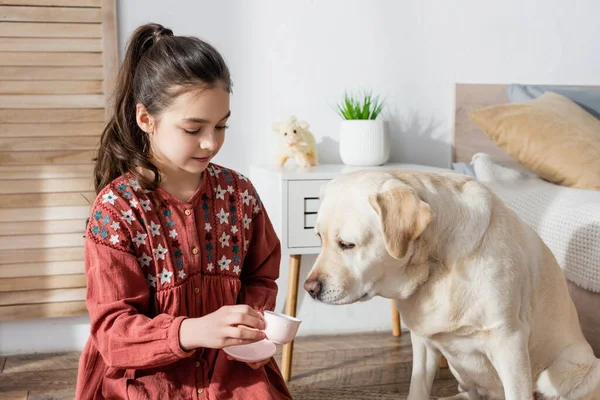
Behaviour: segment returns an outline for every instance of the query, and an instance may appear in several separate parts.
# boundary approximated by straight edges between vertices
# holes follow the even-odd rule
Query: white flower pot
[[[339,148],[340,155],[343,163],[347,165],[358,166],[374,166],[381,165],[387,162],[390,156],[390,146],[388,134],[383,120],[343,120],[341,126]]]

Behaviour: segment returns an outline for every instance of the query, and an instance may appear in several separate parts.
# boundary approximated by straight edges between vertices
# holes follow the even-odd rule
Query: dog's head
[[[390,296],[402,275],[409,260],[420,247],[415,245],[429,225],[433,217],[431,209],[417,194],[414,188],[385,172],[363,171],[364,172],[346,174],[329,182],[321,191],[321,204],[318,212],[315,230],[322,242],[322,249],[304,285],[306,289],[313,298],[328,304],[346,304],[369,299],[375,295]]]

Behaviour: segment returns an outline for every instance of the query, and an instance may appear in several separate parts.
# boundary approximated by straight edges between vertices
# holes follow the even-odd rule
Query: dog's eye
[[[341,241],[338,242],[339,247],[343,250],[347,250],[351,249],[355,247],[355,244],[347,242]]]
[[[293,133],[296,134],[298,132],[295,130],[293,130]]]
[[[284,136],[287,136],[287,132],[284,132]]]

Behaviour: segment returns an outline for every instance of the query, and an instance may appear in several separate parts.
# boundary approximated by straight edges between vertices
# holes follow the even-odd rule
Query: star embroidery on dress
[[[227,191],[231,194],[233,194],[235,190],[234,190],[233,186],[229,185],[227,189]]]
[[[220,224],[226,223],[227,225],[228,221],[229,213],[226,213],[224,209],[222,207],[221,210],[217,215],[220,221]]]
[[[148,235],[142,232],[137,232],[136,237],[132,238],[132,241],[137,245],[135,246],[140,247],[143,243],[145,246],[146,241],[144,240],[146,239]]]
[[[248,249],[249,244],[249,240],[244,240],[244,251],[247,251]]]
[[[234,265],[233,272],[237,274],[240,274],[241,270],[239,266],[238,265]]]
[[[161,246],[163,245],[159,244],[157,248],[152,250],[154,253],[156,258],[159,259],[163,260],[165,259],[165,255],[168,251],[168,249]]]
[[[141,257],[138,258],[138,260],[141,266],[143,267],[147,267],[149,266],[151,261],[152,261],[152,258],[144,252],[143,252]]]
[[[112,190],[110,190],[110,191],[102,196],[103,198],[102,204],[107,202],[114,206],[115,202],[115,201],[118,197],[115,195],[114,194]]]
[[[116,235],[111,235],[111,237],[110,242],[114,245],[115,245],[119,242],[120,238],[119,240],[119,236],[118,234]]]
[[[176,238],[178,235],[177,231],[174,229],[172,229],[169,233],[170,238]]]
[[[222,248],[223,248],[230,245],[229,244],[230,235],[227,235],[224,231],[222,235],[219,239],[220,244],[221,242]]]
[[[254,207],[254,214],[258,214],[260,212],[260,208],[258,205]]]
[[[236,234],[239,230],[235,224],[231,229],[231,232],[234,234]]]
[[[253,221],[246,215],[248,214],[244,214],[243,221],[244,227],[245,229],[249,229],[250,227],[250,223]]]
[[[155,224],[154,221],[151,221],[150,228],[150,232],[151,230],[152,237],[159,236],[161,235],[160,230],[160,226],[159,224]]]
[[[237,173],[239,177],[239,179],[243,180],[244,181],[248,181],[248,177],[247,179],[243,174],[239,173]]]
[[[212,272],[214,268],[213,264],[211,263],[210,262],[207,266],[207,270],[210,272]]]
[[[150,204],[150,200],[148,199],[146,200],[140,200],[140,204],[141,204],[144,211],[150,211],[151,209]]]
[[[170,283],[171,281],[171,277],[173,274],[173,272],[169,271],[165,268],[163,268],[163,271],[157,276],[160,277],[161,285],[165,284],[166,283]]]
[[[130,226],[135,219],[135,218],[133,215],[133,210],[129,209],[131,210],[123,211],[122,209],[121,213],[124,219]]]
[[[213,172],[215,177],[218,177],[218,174],[221,173],[221,170],[215,167],[213,167]]]
[[[247,188],[245,191],[241,193],[243,203],[247,205],[250,205],[250,201],[254,198],[248,192]]]
[[[133,180],[129,180],[129,183],[133,190],[137,191],[141,189],[141,187],[138,180],[136,179],[131,179]]]
[[[205,223],[205,229],[207,232],[211,231],[212,228],[210,223]]]
[[[229,265],[231,262],[231,260],[229,260],[225,257],[227,256],[223,256],[221,260],[218,261],[221,271],[225,270],[229,270]]]
[[[120,225],[119,222],[115,221],[111,224],[111,228],[116,231],[120,229]]]
[[[178,273],[178,275],[180,279],[184,279],[186,275],[184,271],[182,270],[181,269]]]
[[[132,208],[136,208],[138,205],[138,201],[135,199],[131,199],[129,203]]]
[[[147,281],[149,285],[156,288],[156,286],[157,278],[153,276],[150,274],[148,274]]]
[[[216,198],[224,200],[224,196],[226,192],[226,191],[222,189],[220,185],[219,184],[215,190],[216,194]]]

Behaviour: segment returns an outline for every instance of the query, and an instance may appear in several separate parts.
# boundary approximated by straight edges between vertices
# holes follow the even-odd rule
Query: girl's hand
[[[260,368],[267,364],[271,359],[271,358],[257,362],[245,362],[248,366],[255,370]],[[227,354],[227,359],[231,361],[237,361],[242,362],[244,361],[235,360],[237,359],[231,357],[228,355]]]
[[[200,318],[189,318],[184,320],[181,324],[179,334],[180,346],[186,351],[196,348],[208,348],[219,349],[234,345],[241,345],[253,343],[265,339],[265,334],[261,331],[265,327],[262,314],[247,305],[235,305],[231,306],[224,306],[212,313]]]

